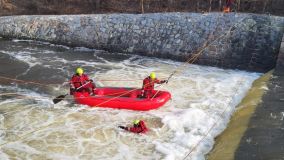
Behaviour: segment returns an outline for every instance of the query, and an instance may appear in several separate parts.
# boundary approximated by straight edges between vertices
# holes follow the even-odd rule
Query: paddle
[[[56,104],[61,101],[68,95],[70,95],[68,93],[64,95],[61,95],[53,99],[53,103]],[[93,81],[90,81],[81,86],[76,89],[75,91],[77,91],[81,88],[88,84],[89,83]]]
[[[53,99],[53,103],[56,104],[65,98],[68,94],[64,94],[66,95],[61,95]]]

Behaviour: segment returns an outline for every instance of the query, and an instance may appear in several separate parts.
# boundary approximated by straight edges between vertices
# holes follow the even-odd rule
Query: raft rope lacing
[[[168,82],[172,77],[172,76],[178,72],[180,67],[182,69],[183,67],[189,63],[194,63],[201,54],[206,48],[210,46],[215,42],[221,38],[226,36],[229,35],[229,34],[234,26],[238,23],[244,20],[246,18],[244,18],[237,22],[232,26],[229,29],[227,33],[222,35],[217,38],[212,42],[208,44],[208,43],[210,39],[210,35],[209,34],[209,38],[205,43],[200,51],[196,54],[192,54],[191,58],[188,59],[184,64],[179,66],[174,72],[172,72],[168,78]],[[219,120],[221,120],[221,116],[224,116],[224,114],[226,111],[228,107],[226,107],[219,117],[218,121],[216,120],[214,124],[210,127],[204,136],[190,149],[188,153],[183,159],[183,160],[187,159],[190,155],[200,144],[209,134],[216,125]],[[37,129],[22,135],[23,136],[19,136],[20,138],[14,141],[8,141],[4,143],[0,144],[0,146],[2,146],[12,142],[14,142],[25,139],[29,135],[46,128],[50,126],[55,123],[59,123],[57,122],[51,122],[51,123],[45,126],[40,127]],[[44,86],[57,85],[59,84],[44,84],[36,82],[31,81],[27,81],[9,78],[7,77],[0,76],[0,78],[4,79],[11,80],[23,83],[29,83]],[[119,97],[138,89],[134,89],[116,97],[112,98],[105,102],[100,103],[102,104],[96,105],[98,106]],[[99,80],[102,81],[136,81],[134,80]],[[5,94],[0,94],[0,96],[3,95],[7,95],[20,94],[18,93],[7,93]],[[161,84],[156,87],[160,87],[165,84]],[[28,96],[24,96],[25,98],[30,97]],[[270,25],[273,27],[277,27],[278,26],[274,26]],[[31,96],[32,98],[35,96]]]

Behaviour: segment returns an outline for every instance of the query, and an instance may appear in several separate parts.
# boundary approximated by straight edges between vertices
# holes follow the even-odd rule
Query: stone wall
[[[102,49],[114,52],[120,52],[173,59],[183,61],[185,61],[193,55],[198,53],[204,46],[209,46],[198,57],[194,63],[199,64],[228,68],[265,72],[275,67],[278,54],[283,33],[284,18],[275,16],[248,14],[232,14],[212,13],[208,14],[188,13],[157,13],[155,14],[111,14],[89,15],[72,15],[50,16],[22,16],[0,17],[0,36],[11,38],[23,38],[44,41],[71,46],[82,46],[91,48]]]

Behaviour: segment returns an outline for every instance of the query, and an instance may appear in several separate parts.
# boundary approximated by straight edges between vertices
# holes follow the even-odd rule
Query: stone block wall
[[[218,13],[203,14],[195,13],[157,13],[153,14],[108,14],[86,15],[35,16],[16,16],[0,17],[0,36],[11,38],[20,38],[31,39],[72,46],[81,46],[91,48],[102,49],[114,52],[119,52],[174,59],[181,61],[187,61],[192,55],[196,54],[206,46],[204,50],[198,57],[194,63],[198,64],[237,69],[265,72],[275,67],[278,54],[283,33],[284,18],[274,16],[250,14],[238,14],[232,13],[228,14]]]

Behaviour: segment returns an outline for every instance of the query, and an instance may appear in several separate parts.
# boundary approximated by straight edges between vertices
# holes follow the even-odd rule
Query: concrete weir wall
[[[201,14],[195,13],[156,13],[154,14],[108,14],[86,15],[35,16],[16,16],[0,17],[0,36],[10,38],[20,38],[31,39],[73,46],[81,46],[91,48],[102,49],[110,51],[159,57],[185,61],[204,47],[210,44],[197,59],[195,63],[198,64],[237,69],[265,72],[275,67],[283,32],[284,18],[274,16],[250,14],[240,14],[232,13],[228,14],[218,13]]]

